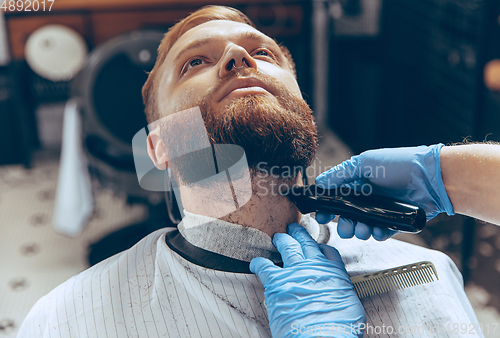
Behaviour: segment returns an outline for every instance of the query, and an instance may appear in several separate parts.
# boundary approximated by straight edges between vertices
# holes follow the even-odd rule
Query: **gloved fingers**
[[[372,227],[369,226],[363,223],[358,222],[355,228],[355,236],[359,239],[364,240],[368,240],[372,234]]]
[[[300,244],[295,239],[290,236],[286,234],[280,233],[276,233],[273,237],[273,243],[277,249],[280,253],[285,267],[287,267],[297,262],[305,260],[305,256],[304,255]]]
[[[384,241],[396,234],[400,232],[398,231],[392,230],[387,228],[373,227],[372,233],[372,237],[378,241]]]
[[[341,263],[343,264],[340,254],[337,249],[333,247],[326,244],[319,244],[319,248],[325,257],[329,260],[337,263]]]
[[[358,165],[358,156],[354,156],[349,159],[322,173],[315,179],[315,184],[321,188],[330,189],[339,187],[345,184],[359,179],[358,172],[359,174],[359,170],[356,170]]]
[[[304,255],[306,259],[324,258],[323,254],[319,248],[317,243],[303,227],[295,223],[292,223],[287,226],[287,233],[297,240],[301,247]]]
[[[348,239],[353,237],[355,235],[358,239],[367,240],[371,236],[378,241],[384,241],[396,234],[401,232],[385,228],[375,227],[369,226],[363,223],[357,222],[341,217],[340,216],[337,227],[337,231],[340,237],[344,239]]]
[[[335,215],[323,213],[316,213],[315,217],[316,221],[320,224],[325,224],[331,221],[335,218]]]
[[[258,276],[261,281],[263,285],[267,285],[272,275],[277,271],[282,269],[276,266],[268,259],[261,257],[255,257],[250,263],[249,267],[250,271]]]
[[[337,226],[337,232],[340,238],[347,239],[351,238],[355,235],[355,230],[356,222],[353,221],[349,219],[343,218],[345,217],[340,217]]]

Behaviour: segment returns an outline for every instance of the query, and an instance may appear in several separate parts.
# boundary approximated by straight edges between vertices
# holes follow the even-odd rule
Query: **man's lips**
[[[262,93],[272,93],[272,91],[266,84],[259,80],[255,78],[238,78],[229,82],[221,91],[220,100],[219,98],[218,102],[222,101],[225,97],[234,97]]]

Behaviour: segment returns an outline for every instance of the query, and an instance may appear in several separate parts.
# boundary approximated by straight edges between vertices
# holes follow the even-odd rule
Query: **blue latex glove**
[[[362,337],[362,331],[366,326],[366,315],[343,264],[339,253],[335,248],[322,244],[318,245],[301,225],[293,223],[287,227],[287,231],[290,235],[278,233],[273,236],[273,243],[281,254],[284,264],[283,268],[275,266],[270,260],[260,257],[253,259],[250,264],[250,269],[253,273],[257,274],[264,286],[267,310],[271,332],[274,337]]]
[[[363,191],[368,191],[371,186],[372,193],[391,197],[420,207],[425,211],[428,221],[440,213],[445,212],[449,215],[454,215],[453,208],[445,189],[441,174],[440,161],[440,151],[444,144],[436,144],[438,145],[401,148],[391,148],[366,151],[350,159],[319,175],[316,179],[316,185],[325,188],[336,188],[346,184],[351,188],[361,189],[363,185],[368,184]],[[385,240],[397,232],[392,230],[373,227],[342,218],[340,218],[338,224],[338,233],[341,238],[352,238],[355,234],[357,238],[366,240],[372,235],[377,240]],[[327,223],[336,216],[332,215],[319,214],[315,217],[319,223]]]

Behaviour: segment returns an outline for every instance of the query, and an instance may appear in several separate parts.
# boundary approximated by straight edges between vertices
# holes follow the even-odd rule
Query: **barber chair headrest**
[[[146,30],[140,30],[124,34],[111,39],[95,49],[91,51],[81,71],[73,83],[72,90],[73,96],[78,98],[79,105],[82,111],[83,133],[83,142],[89,156],[91,166],[103,184],[111,186],[131,196],[151,198],[152,193],[144,190],[138,185],[135,169],[132,150],[132,139],[136,132],[147,125],[142,99],[141,90],[156,60],[157,50],[165,32]]]

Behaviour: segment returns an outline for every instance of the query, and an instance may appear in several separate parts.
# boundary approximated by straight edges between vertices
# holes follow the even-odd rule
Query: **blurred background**
[[[67,279],[108,256],[129,247],[148,233],[164,226],[174,226],[179,217],[166,205],[164,194],[142,190],[137,182],[131,144],[134,134],[146,126],[140,89],[155,61],[156,49],[164,33],[176,22],[204,4],[224,4],[240,9],[254,21],[258,29],[275,38],[289,48],[296,63],[298,80],[305,98],[313,108],[321,135],[321,150],[308,176],[310,183],[317,174],[357,153],[373,148],[488,140],[500,142],[500,0],[269,0],[204,2],[195,0],[65,0],[22,2],[0,0],[0,161],[0,337],[14,337],[27,312],[39,298]],[[500,227],[460,216],[435,218],[420,235],[397,235],[398,239],[445,252],[452,258],[464,275],[467,293],[482,324],[500,323]],[[69,190],[77,191],[77,197],[65,194]]]

